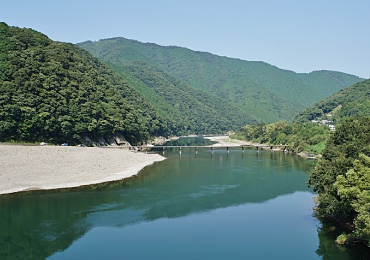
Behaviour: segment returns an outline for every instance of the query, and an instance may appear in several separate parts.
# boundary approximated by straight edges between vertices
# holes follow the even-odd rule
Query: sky
[[[370,0],[234,0],[102,0],[1,0],[0,20],[12,26],[31,28],[45,34],[53,40],[76,43],[90,40],[95,41],[108,38],[120,37],[167,46],[172,45],[234,58],[252,61],[263,61],[281,68],[301,72],[308,72],[325,69],[343,72],[370,79]]]

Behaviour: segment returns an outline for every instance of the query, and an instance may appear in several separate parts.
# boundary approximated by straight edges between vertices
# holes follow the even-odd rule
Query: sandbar
[[[266,144],[262,144],[248,141],[235,139],[232,139],[228,136],[223,135],[221,136],[217,136],[203,137],[205,138],[218,143],[216,143],[211,146],[218,147],[237,147],[244,146],[259,147],[262,149],[267,149],[271,150],[271,145]],[[273,151],[282,151],[282,147],[273,147]]]
[[[250,145],[255,145],[254,143],[242,140],[232,139],[228,136],[223,135],[221,136],[215,136],[203,137],[205,138],[218,143],[216,143],[211,146],[218,147],[225,147],[223,146],[232,147],[237,147],[245,145],[245,146]]]
[[[149,154],[130,151],[126,148],[122,149],[117,147],[113,148],[61,146],[38,146],[8,145],[0,144],[0,195],[32,190],[44,190],[70,188],[107,182],[121,180],[135,175],[146,166],[165,159],[163,156],[156,154]]]

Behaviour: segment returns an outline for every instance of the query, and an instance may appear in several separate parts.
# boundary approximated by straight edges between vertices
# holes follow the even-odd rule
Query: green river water
[[[313,217],[314,193],[307,188],[308,172],[314,166],[314,162],[279,152],[249,150],[231,149],[229,154],[224,150],[215,150],[213,154],[206,148],[200,148],[196,155],[194,149],[184,148],[181,154],[176,150],[167,149],[165,155],[168,159],[147,167],[137,176],[127,181],[101,186],[61,191],[37,192],[0,197],[0,259],[268,259],[369,259],[368,250],[363,248],[348,248],[336,245],[334,241],[337,231],[322,227],[321,223]],[[195,145],[208,144],[208,140],[197,138],[183,138],[170,145]]]

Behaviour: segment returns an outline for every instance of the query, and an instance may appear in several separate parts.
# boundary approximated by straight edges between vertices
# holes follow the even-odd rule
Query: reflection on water
[[[326,240],[326,233],[320,229],[320,224],[312,216],[312,192],[306,186],[308,176],[306,172],[312,168],[313,163],[306,160],[278,152],[246,150],[244,154],[239,150],[233,148],[228,155],[225,150],[215,150],[213,156],[209,148],[200,148],[197,157],[194,150],[188,148],[183,150],[180,158],[177,150],[166,150],[167,160],[152,165],[143,170],[139,176],[128,181],[96,189],[78,189],[71,191],[45,192],[13,196],[0,198],[0,259],[16,258],[25,259],[43,259],[49,257],[55,259],[86,258],[90,259],[113,258],[142,259],[211,259],[240,258],[261,259],[271,258],[290,259],[336,259],[341,252],[341,248],[334,248],[333,240]],[[356,259],[346,251],[345,259]]]

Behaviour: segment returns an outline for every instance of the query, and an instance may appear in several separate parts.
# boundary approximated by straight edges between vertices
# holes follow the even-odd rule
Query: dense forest
[[[303,122],[312,120],[317,119],[330,119],[335,122],[339,122],[343,119],[347,117],[354,116],[370,116],[370,80],[366,80],[355,84],[336,93],[330,97],[324,100],[317,103],[313,106],[307,109],[300,113],[296,116],[295,121],[299,122]]]
[[[76,45],[52,41],[46,36],[31,29],[21,29],[0,23],[0,141],[7,141],[65,143],[76,144],[83,143],[89,145],[113,143],[119,137],[133,144],[145,141],[154,136],[162,136],[196,134],[210,134],[223,133],[257,121],[248,114],[223,99],[195,88],[151,65],[143,62],[134,62],[118,67],[111,64],[115,71],[86,51]]]
[[[147,101],[151,103],[159,113],[167,118],[174,126],[176,132],[182,135],[193,133],[201,134],[222,133],[232,129],[238,129],[247,123],[252,124],[258,122],[249,115],[225,100],[192,87],[180,80],[145,62],[135,61],[126,64],[123,66],[110,65],[117,71],[117,73],[127,80]]]
[[[318,71],[306,74],[283,70],[263,62],[254,62],[217,56],[209,53],[193,51],[185,48],[175,47],[165,47],[154,44],[140,42],[123,38],[114,38],[95,42],[85,42],[78,45],[105,61],[120,66],[133,61],[142,61],[153,65],[194,87],[224,99],[232,103],[260,122],[269,123],[281,120],[290,121],[300,112],[304,109],[342,89],[362,80],[358,77],[339,72],[325,71]]]
[[[304,152],[309,153],[320,154],[324,148],[326,142],[329,137],[331,132],[328,126],[316,124],[310,122],[306,123],[291,123],[283,121],[279,121],[279,122],[268,124],[247,125],[231,137],[234,138],[260,143],[275,145],[283,144],[284,145],[289,145],[289,149],[291,152],[298,153]]]
[[[331,135],[323,152],[322,156],[314,170],[310,176],[309,183],[319,195],[319,203],[317,212],[321,218],[334,220],[344,226],[347,231],[337,238],[337,242],[343,244],[359,241],[364,242],[370,246],[370,143],[370,118],[367,117],[345,118],[338,127],[335,133]]]
[[[135,143],[146,139],[153,135],[167,135],[170,128],[166,124],[165,119],[157,114],[152,106],[148,103],[133,89],[110,69],[96,58],[84,50],[75,45],[52,41],[46,36],[30,29],[22,29],[8,26],[4,23],[0,23],[0,109],[0,141],[6,141],[13,140],[31,142],[42,141],[54,143],[68,142],[73,144],[82,143],[104,143],[116,136],[124,137],[128,142]]]

